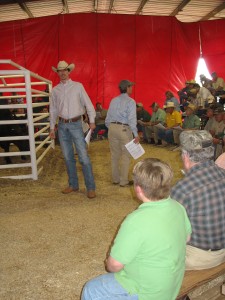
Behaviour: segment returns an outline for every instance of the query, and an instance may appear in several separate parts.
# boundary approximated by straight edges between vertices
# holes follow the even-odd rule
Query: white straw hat
[[[75,68],[75,64],[69,64],[65,61],[59,61],[57,67],[58,68],[56,68],[52,66],[52,70],[55,72],[59,72],[57,71],[62,70],[69,69],[67,70],[71,71]]]

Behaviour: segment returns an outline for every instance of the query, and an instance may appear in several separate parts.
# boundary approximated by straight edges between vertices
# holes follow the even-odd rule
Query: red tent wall
[[[225,43],[223,37],[225,20],[203,22],[199,23],[181,23],[173,17],[163,17],[97,14],[70,14],[19,21],[0,23],[1,37],[1,52],[0,59],[10,59],[36,73],[52,80],[55,85],[58,81],[58,75],[52,71],[51,66],[56,66],[59,60],[76,63],[76,68],[71,74],[71,78],[83,83],[93,103],[100,101],[107,108],[111,99],[118,94],[118,82],[122,79],[128,79],[135,82],[133,97],[137,102],[143,102],[146,108],[154,101],[163,104],[165,91],[170,90],[175,93],[183,86],[186,80],[194,78],[200,53],[200,47],[199,36],[201,36],[202,51],[211,72],[217,70],[220,76],[225,77],[224,59],[225,53]]]

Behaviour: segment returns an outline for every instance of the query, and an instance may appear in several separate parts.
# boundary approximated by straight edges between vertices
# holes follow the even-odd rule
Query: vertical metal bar
[[[25,84],[26,90],[27,114],[28,122],[29,140],[31,156],[32,174],[32,178],[33,180],[37,180],[38,179],[37,166],[36,160],[35,141],[34,134],[33,115],[32,104],[31,85],[30,73],[29,71],[25,71]]]

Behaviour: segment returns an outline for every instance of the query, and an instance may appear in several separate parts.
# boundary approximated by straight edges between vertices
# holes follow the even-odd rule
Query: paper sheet
[[[134,159],[136,159],[143,155],[145,152],[145,150],[143,148],[140,143],[136,144],[134,142],[134,138],[133,140],[126,144],[125,147],[126,147],[128,151]]]
[[[182,127],[178,126],[174,127],[173,128],[173,129],[182,131],[183,130]]]
[[[158,125],[153,125],[159,129],[165,129],[165,125],[164,127],[161,123],[156,124]]]
[[[90,128],[89,124],[83,121],[82,122],[82,126],[84,134],[86,132],[88,132],[86,131]]]
[[[90,142],[90,141],[92,130],[89,129],[89,130],[85,138],[85,140],[88,146],[89,146]]]
[[[53,139],[51,139],[51,148],[54,149],[55,149],[55,140]]]

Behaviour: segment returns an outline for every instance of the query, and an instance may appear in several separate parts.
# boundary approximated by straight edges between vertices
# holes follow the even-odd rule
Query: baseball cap
[[[137,103],[136,106],[139,107],[143,107],[143,104],[141,103]]]
[[[189,103],[187,107],[188,108],[192,110],[193,111],[195,111],[197,107],[193,104]]]
[[[215,108],[214,112],[215,116],[217,114],[223,113],[224,112],[224,108],[221,106],[216,108]]]
[[[193,130],[191,131],[183,131],[180,135],[180,141],[181,147],[185,150],[189,151],[194,150],[201,150],[204,148],[206,148],[212,146],[213,144],[212,140],[213,140],[212,136],[211,135],[208,131],[204,130]]]
[[[159,106],[157,102],[153,102],[150,106],[150,107],[154,108]]]
[[[129,87],[134,85],[135,83],[128,80],[122,80],[121,82],[120,80],[119,87],[119,88],[123,89],[127,89]]]

